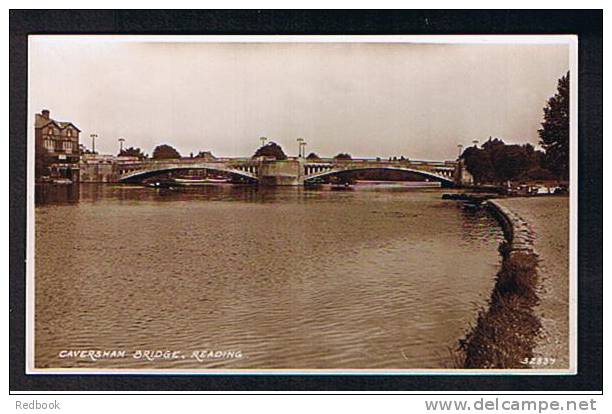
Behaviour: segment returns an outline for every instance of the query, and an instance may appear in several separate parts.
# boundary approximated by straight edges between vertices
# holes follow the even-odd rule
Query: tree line
[[[147,154],[137,147],[130,147],[122,149],[117,156],[123,156],[136,157],[142,160],[147,158],[156,159],[178,159],[183,157],[177,149],[167,144],[162,144],[155,147],[150,158]],[[288,157],[280,145],[272,141],[258,148],[252,156],[254,158],[263,157],[272,158],[278,160],[286,160]],[[214,157],[210,151],[201,151],[195,155],[192,153],[188,156],[191,158],[201,158]],[[334,158],[340,160],[349,160],[353,157],[348,153],[339,153]],[[306,158],[310,160],[316,160],[321,158],[316,153],[312,152]],[[93,153],[83,146],[80,153]]]
[[[531,144],[517,145],[506,145],[503,140],[498,138],[490,138],[479,148],[475,146],[467,148],[461,156],[468,171],[473,175],[475,183],[503,183],[510,180],[546,180],[555,178],[554,174],[543,167],[544,152],[535,149]]]
[[[499,138],[489,138],[480,148],[476,146],[466,148],[460,156],[468,170],[472,175],[476,183],[502,183],[513,180],[567,180],[569,176],[569,72],[559,80],[556,94],[548,100],[547,104],[544,108],[544,118],[538,133],[540,139],[539,143],[544,151],[536,150],[532,144],[516,145],[509,145]]]

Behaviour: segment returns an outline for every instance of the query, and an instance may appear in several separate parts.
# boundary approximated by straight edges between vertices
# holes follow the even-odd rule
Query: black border
[[[603,331],[602,304],[603,246],[602,209],[603,101],[602,97],[603,71],[602,56],[603,10],[473,10],[469,11],[425,10],[380,11],[226,10],[204,11],[184,10],[10,10],[10,123],[9,186],[10,284],[10,354],[9,391],[271,391],[275,390],[300,391],[602,391],[602,361]],[[29,34],[291,34],[349,34],[354,35],[385,34],[577,34],[579,39],[579,271],[578,374],[574,376],[526,375],[384,375],[333,375],[75,375],[25,375],[25,298],[26,168],[27,104],[27,38]]]

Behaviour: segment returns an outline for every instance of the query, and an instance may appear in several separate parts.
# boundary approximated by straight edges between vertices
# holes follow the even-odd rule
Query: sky
[[[457,158],[458,144],[469,145],[475,138],[482,142],[490,136],[499,137],[510,143],[538,143],[538,131],[546,102],[556,91],[557,80],[569,70],[569,46],[562,44],[527,45],[376,43],[225,43],[135,41],[116,41],[90,38],[40,36],[31,38],[29,53],[29,111],[33,126],[34,114],[49,108],[53,119],[72,122],[82,130],[80,142],[91,148],[90,134],[97,133],[96,148],[100,153],[118,153],[120,136],[125,139],[124,145],[139,147],[150,155],[157,144],[171,144],[184,156],[207,149],[217,156],[251,156],[260,144],[259,137],[264,136],[282,146],[288,155],[297,155],[297,137],[307,141],[306,151],[325,157],[346,151],[355,157],[404,156],[411,159],[442,160]]]

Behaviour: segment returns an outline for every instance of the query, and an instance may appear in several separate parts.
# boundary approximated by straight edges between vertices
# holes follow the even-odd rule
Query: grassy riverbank
[[[552,358],[555,363],[544,368],[568,368],[568,315],[569,311],[568,292],[569,274],[568,265],[568,226],[569,218],[568,199],[564,197],[540,197],[496,200],[501,221],[508,220],[513,228],[506,233],[510,240],[501,246],[502,264],[487,309],[480,310],[476,324],[460,342],[460,365],[467,368],[527,368],[533,365],[523,363],[534,357]]]
[[[460,346],[464,354],[463,366],[467,368],[525,368],[523,361],[533,357],[533,350],[536,344],[536,339],[541,327],[540,321],[535,314],[534,308],[538,301],[536,290],[537,286],[537,257],[532,252],[504,253],[501,269],[497,274],[495,287],[491,297],[488,309],[480,310],[475,327],[467,334],[465,339],[461,341]]]

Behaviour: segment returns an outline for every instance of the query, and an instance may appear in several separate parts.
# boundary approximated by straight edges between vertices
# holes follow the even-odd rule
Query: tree
[[[213,160],[211,159],[216,159],[216,158],[212,153],[211,151],[199,151],[197,155],[195,155],[195,158],[199,158],[208,159]]]
[[[566,75],[560,78],[558,81],[557,93],[548,100],[547,106],[543,108],[544,114],[544,120],[541,124],[542,128],[538,130],[540,140],[540,144],[545,150],[545,165],[560,178],[567,180],[569,177],[569,70]]]
[[[501,183],[517,178],[530,169],[530,160],[526,151],[525,148],[518,145],[508,145],[501,148],[497,148],[491,155],[491,159],[495,173],[496,180]]]
[[[118,156],[138,157],[140,160],[148,158],[147,154],[143,153],[141,149],[139,148],[134,147],[130,147],[124,149],[119,152]]]
[[[519,176],[520,179],[525,180],[555,180],[556,176],[550,170],[545,169],[538,165],[530,169],[524,173]]]
[[[159,145],[154,149],[152,157],[154,159],[175,159],[181,157],[179,153],[176,149],[171,146],[166,144],[161,144],[163,145]]]
[[[489,137],[489,139],[482,144],[481,148],[490,153],[492,153],[496,151],[496,150],[503,149],[506,145],[502,139]]]
[[[253,158],[264,156],[262,157],[273,157],[277,160],[283,160],[287,159],[287,157],[283,150],[281,146],[272,141],[267,144],[262,146],[257,150],[253,156]]]
[[[334,159],[339,160],[351,160],[352,158],[350,154],[346,153],[338,153],[334,158]]]
[[[465,149],[461,156],[465,164],[467,171],[473,176],[476,183],[483,183],[492,180],[495,176],[489,153],[484,149],[480,149],[475,146]]]
[[[501,139],[495,138],[490,138],[479,148],[475,146],[466,148],[461,156],[467,169],[472,175],[476,183],[502,183],[510,180],[535,178],[532,179],[543,179],[550,176],[550,172],[547,172],[542,166],[543,152],[535,150],[532,144],[516,145],[507,145]]]
[[[319,160],[320,158],[316,153],[312,152],[306,157],[309,160]]]

